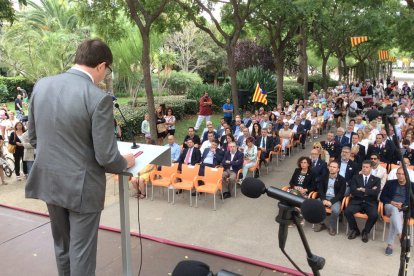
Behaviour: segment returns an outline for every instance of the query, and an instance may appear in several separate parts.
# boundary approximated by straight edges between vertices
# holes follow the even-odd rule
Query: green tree
[[[251,21],[254,26],[260,31],[264,31],[267,36],[266,40],[270,45],[272,50],[274,61],[274,65],[276,69],[277,83],[277,103],[283,103],[283,88],[286,57],[286,53],[285,51],[289,44],[296,34],[299,26],[298,22],[301,15],[295,4],[291,1],[287,0],[283,0],[275,2],[264,2]]]
[[[175,0],[184,10],[196,26],[208,34],[217,45],[226,51],[227,59],[228,73],[230,77],[233,104],[235,113],[239,115],[239,107],[237,83],[237,74],[234,61],[234,53],[237,42],[242,34],[242,31],[246,24],[248,18],[262,3],[262,1],[249,0],[243,1],[231,1],[227,2],[209,0],[207,2],[199,0],[190,1],[182,0]],[[217,6],[218,2],[222,3],[221,12],[222,21],[220,22],[214,14],[214,10]],[[206,20],[202,13],[207,14],[215,28],[216,32],[206,24]]]
[[[13,8],[13,2],[10,0],[0,0],[0,27],[2,26],[3,22],[4,21],[9,22],[11,25],[16,19],[14,6]],[[18,1],[19,5],[26,5],[26,0],[20,0]]]

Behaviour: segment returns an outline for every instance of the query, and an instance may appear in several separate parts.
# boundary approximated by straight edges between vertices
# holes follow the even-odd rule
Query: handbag
[[[157,124],[157,133],[163,133],[167,131],[167,129],[164,123],[160,123],[162,124]]]
[[[16,145],[13,145],[9,143],[7,146],[7,149],[9,153],[14,154],[16,150]],[[14,132],[14,141],[16,141],[16,135]]]

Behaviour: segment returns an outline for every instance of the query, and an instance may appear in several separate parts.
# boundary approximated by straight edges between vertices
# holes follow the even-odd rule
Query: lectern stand
[[[121,243],[123,268],[123,276],[133,276],[131,257],[131,248],[130,225],[129,202],[129,177],[132,176],[137,175],[140,170],[149,164],[169,166],[171,165],[171,152],[170,147],[148,145],[144,144],[137,144],[141,147],[137,149],[131,149],[132,143],[118,142],[118,148],[121,154],[133,153],[134,154],[142,150],[142,154],[135,159],[135,166],[131,168],[126,172],[119,174],[119,186],[120,208]]]

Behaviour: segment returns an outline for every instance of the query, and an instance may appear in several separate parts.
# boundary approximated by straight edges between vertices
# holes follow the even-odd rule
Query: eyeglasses
[[[106,64],[106,68],[108,68],[111,74],[113,71],[110,65]]]
[[[321,148],[319,146],[315,146],[313,147],[314,149]]]

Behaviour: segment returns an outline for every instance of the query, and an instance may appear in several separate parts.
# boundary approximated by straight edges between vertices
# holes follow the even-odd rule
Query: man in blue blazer
[[[234,185],[236,180],[237,172],[242,169],[244,157],[243,153],[237,150],[236,142],[232,142],[228,144],[230,150],[226,152],[222,161],[222,165],[224,169],[222,180],[222,184],[223,198],[225,199],[231,197],[231,190]]]
[[[311,152],[311,156],[310,156],[312,164],[311,169],[316,179],[315,178],[315,183],[317,183],[317,184],[328,175],[329,171],[328,170],[327,163],[319,158],[319,151],[316,149],[312,149]]]
[[[381,193],[380,199],[384,206],[384,214],[390,217],[390,229],[387,241],[387,247],[385,251],[386,256],[392,255],[393,251],[393,246],[396,235],[401,238],[402,233],[402,229],[403,213],[401,210],[403,206],[407,206],[409,203],[409,195],[407,192],[407,187],[404,172],[402,167],[397,169],[397,179],[387,181]],[[414,191],[414,183],[410,182],[411,188]]]
[[[335,141],[341,145],[342,146],[348,145],[350,142],[349,138],[346,135],[345,137],[345,132],[343,128],[341,127],[340,126],[337,130],[337,135],[335,137]]]
[[[204,174],[205,166],[212,167],[220,166],[224,156],[224,151],[218,148],[218,141],[214,139],[211,143],[210,147],[209,147],[205,149],[204,150],[202,154],[199,173],[200,176],[204,176]]]

